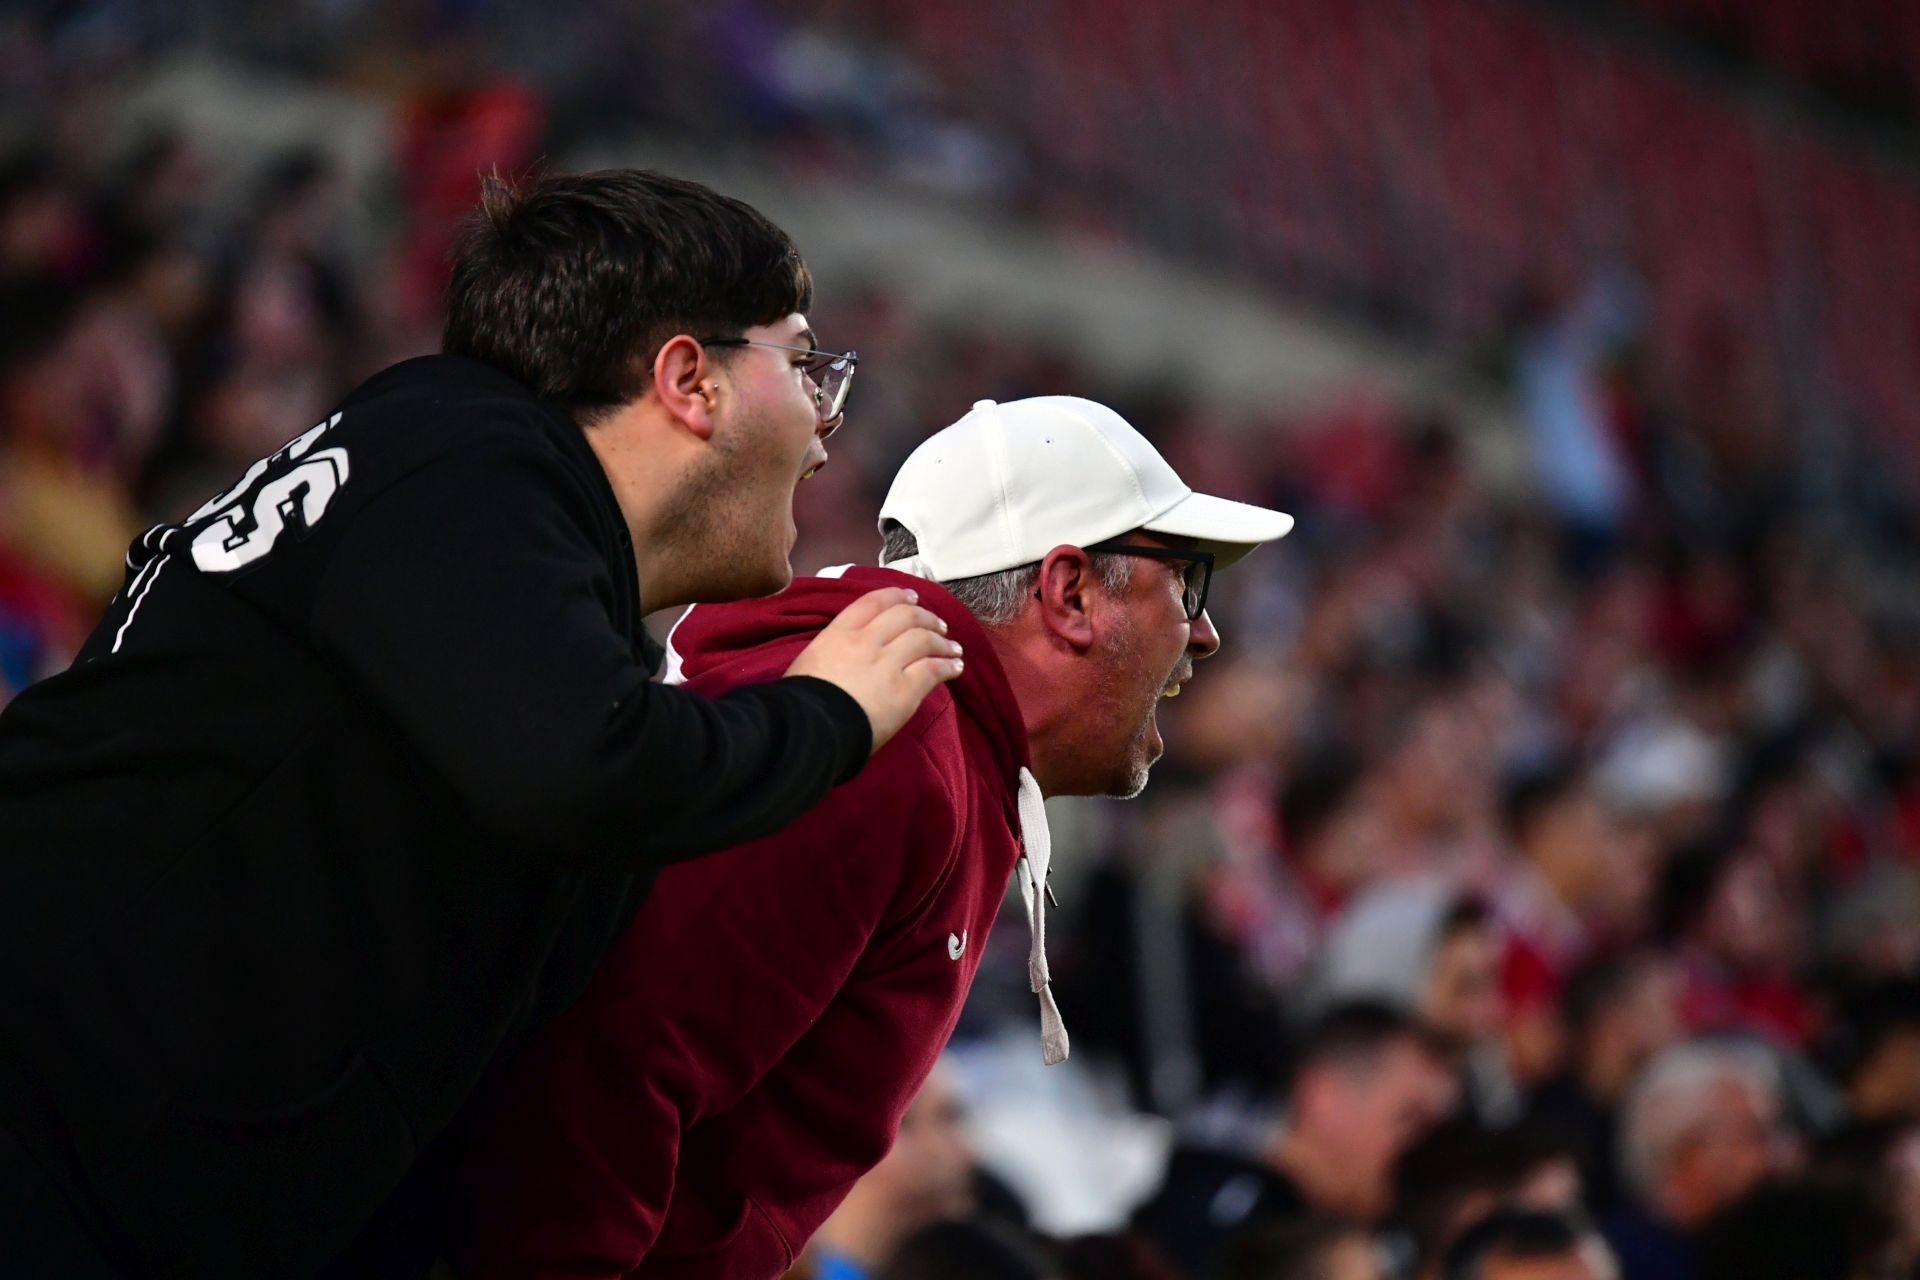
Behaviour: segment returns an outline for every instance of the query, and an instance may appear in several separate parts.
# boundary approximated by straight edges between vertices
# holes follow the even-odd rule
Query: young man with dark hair
[[[23,692],[0,720],[0,1221],[9,1276],[141,1274],[264,1277],[311,1275],[355,1235],[463,1104],[498,1048],[566,1007],[665,863],[778,830],[852,775],[961,664],[942,624],[897,583],[856,600],[762,683],[711,698],[650,683],[660,655],[640,619],[669,605],[770,593],[790,580],[791,496],[839,422],[854,357],[818,353],[805,317],[812,282],[791,240],[745,204],[657,174],[620,171],[491,184],[456,253],[444,354],[391,367],[183,521],[151,528],[130,549],[126,584],[69,670]]]
[[[470,1226],[453,1259],[463,1280],[620,1277],[774,1280],[893,1141],[902,1116],[953,1030],[1013,875],[1027,907],[1029,982],[1037,998],[1043,1059],[1058,1062],[1069,1050],[1045,955],[1049,795],[1136,795],[1163,751],[1156,710],[1221,643],[1205,607],[1213,572],[1288,532],[1290,516],[1193,492],[1135,429],[1105,405],[1050,395],[1000,405],[988,400],[920,445],[900,469],[882,509],[883,564],[803,578],[773,600],[691,609],[671,637],[677,674],[709,693],[781,668],[845,602],[878,585],[913,583],[967,647],[966,674],[937,692],[864,773],[783,832],[668,872],[581,999],[504,1072],[473,1152]],[[727,957],[668,984],[648,981],[661,959],[708,946]]]
[[[1383,1220],[1392,1204],[1392,1166],[1404,1150],[1453,1105],[1456,1093],[1435,1041],[1413,1016],[1382,1002],[1356,1001],[1332,1006],[1312,1025],[1299,1049],[1288,1087],[1286,1118],[1278,1129],[1240,1152],[1183,1144],[1174,1151],[1162,1189],[1136,1214],[1134,1225],[1190,1276],[1219,1276],[1228,1242],[1239,1228],[1315,1212],[1371,1225]]]

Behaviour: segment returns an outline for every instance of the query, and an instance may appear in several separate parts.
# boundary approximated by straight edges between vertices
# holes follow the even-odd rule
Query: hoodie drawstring
[[[1023,853],[1016,870],[1030,930],[1029,978],[1031,990],[1039,997],[1043,1061],[1050,1066],[1064,1061],[1069,1055],[1069,1037],[1050,986],[1050,976],[1045,948],[1045,916],[1050,892],[1047,886],[1051,855],[1050,834],[1042,793],[1032,773],[1023,766],[1018,775],[1017,809],[1021,827]]]

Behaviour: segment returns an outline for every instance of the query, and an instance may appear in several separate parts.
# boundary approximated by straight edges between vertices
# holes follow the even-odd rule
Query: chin
[[[1146,788],[1149,781],[1151,762],[1143,760],[1113,780],[1103,794],[1108,798],[1119,799],[1136,799]]]

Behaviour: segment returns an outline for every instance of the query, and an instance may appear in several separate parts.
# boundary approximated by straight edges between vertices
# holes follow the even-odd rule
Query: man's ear
[[[713,414],[720,392],[715,363],[692,337],[682,334],[672,338],[661,347],[653,363],[652,391],[671,420],[703,441],[710,439],[714,429]]]
[[[1099,583],[1089,555],[1081,548],[1063,545],[1055,548],[1042,560],[1036,586],[1042,625],[1065,645],[1079,653],[1090,649],[1094,643],[1093,594]]]

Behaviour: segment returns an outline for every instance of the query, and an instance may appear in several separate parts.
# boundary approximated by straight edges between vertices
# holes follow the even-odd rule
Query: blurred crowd
[[[1169,752],[1141,803],[1102,808],[1083,835],[1084,875],[1063,910],[1057,970],[1078,1059],[1118,1065],[1128,1108],[1169,1118],[1174,1137],[1145,1184],[1115,1195],[1102,1230],[980,1275],[1846,1277],[1915,1275],[1920,1253],[1920,638],[1906,585],[1914,550],[1909,508],[1872,465],[1829,465],[1786,432],[1735,348],[1716,387],[1659,387],[1634,352],[1637,283],[1605,275],[1521,310],[1499,344],[1533,469],[1520,492],[1493,492],[1468,461],[1460,427],[1432,414],[1367,399],[1270,422],[1231,422],[1175,391],[1116,399],[1198,486],[1294,511],[1300,531],[1222,578],[1213,605],[1226,648],[1166,715]],[[1037,1202],[1076,1167],[1058,1133],[1031,1107],[992,1144]],[[956,388],[1001,395],[1086,387],[1062,361],[974,352]],[[989,1046],[1018,974],[998,989],[984,976],[961,1039]],[[975,1108],[1005,1113],[1005,1092],[973,1064]]]
[[[798,567],[873,559],[879,496],[912,445],[983,397],[1088,394],[1128,414],[1195,487],[1292,511],[1298,532],[1221,577],[1212,606],[1226,648],[1162,714],[1170,750],[1142,801],[1067,814],[1056,968],[1075,1058],[1044,1088],[1000,1055],[1001,1031],[1030,1014],[1018,938],[990,957],[949,1060],[908,1117],[893,1154],[863,1182],[796,1269],[811,1280],[929,1277],[1644,1277],[1862,1280],[1920,1274],[1920,636],[1912,505],[1893,476],[1913,469],[1792,430],[1756,349],[1707,331],[1683,384],[1653,374],[1643,318],[1662,281],[1597,268],[1586,277],[1532,280],[1487,346],[1526,433],[1527,483],[1494,488],[1473,461],[1472,425],[1363,387],[1310,408],[1227,413],[1194,384],[1107,384],[1064,353],[921,309],[882,280],[823,280],[814,324],[827,346],[860,351],[860,381],[830,465],[800,490]],[[163,129],[109,141],[73,85],[0,158],[0,697],[64,666],[123,576],[123,549],[153,519],[184,514],[385,362],[433,348],[435,257],[482,154],[513,168],[551,136],[542,102],[501,84],[418,100],[395,115],[397,169],[379,193],[350,187],[321,150],[274,155],[220,199],[193,138]],[[385,206],[372,241],[347,234],[350,212]],[[986,154],[947,133],[956,174]],[[42,54],[10,44],[6,75]]]
[[[858,428],[881,457],[976,396],[1068,389],[1116,400],[1197,486],[1294,511],[1299,532],[1222,577],[1213,606],[1226,648],[1165,716],[1170,752],[1139,804],[1101,807],[1080,830],[1081,876],[1063,910],[1058,983],[1091,1095],[1110,1066],[1125,1102],[1090,1114],[1166,1116],[1173,1138],[1062,1246],[1018,1260],[1004,1198],[970,1245],[1005,1261],[956,1273],[919,1260],[923,1244],[858,1245],[896,1269],[841,1271],[835,1228],[815,1275],[852,1275],[1806,1277],[1908,1276],[1920,1262],[1920,641],[1906,585],[1914,550],[1909,508],[1872,465],[1825,465],[1785,432],[1734,348],[1717,387],[1659,387],[1634,353],[1637,282],[1604,276],[1521,310],[1500,345],[1533,470],[1519,491],[1490,490],[1445,417],[1364,397],[1315,413],[1236,422],[1169,387],[1147,392],[1092,387],[1068,362],[971,336],[828,313],[831,333],[931,342],[953,361],[895,406],[867,401]],[[1023,1095],[991,1058],[999,1021],[1021,1010],[1016,955],[1002,982],[985,973],[956,1048],[955,1074],[995,1132],[991,1153],[1036,1208],[1089,1171],[1068,1152],[1101,1141],[1098,1119],[1060,1126]],[[878,479],[854,464],[809,497],[806,522],[825,560],[860,556]],[[906,1143],[894,1160],[940,1164]],[[1061,1236],[1058,1213],[1026,1228]]]

